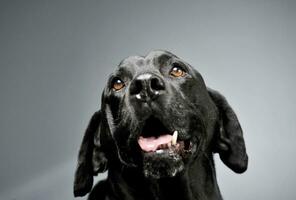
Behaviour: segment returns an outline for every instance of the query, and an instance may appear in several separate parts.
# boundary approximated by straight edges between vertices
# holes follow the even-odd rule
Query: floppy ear
[[[79,196],[83,196],[88,193],[91,189],[93,184],[93,175],[95,175],[99,172],[104,172],[107,168],[107,160],[104,154],[99,145],[100,145],[95,139],[99,133],[99,129],[101,121],[101,112],[97,110],[93,115],[85,132],[79,152],[77,168],[75,173],[74,184],[74,195],[75,197]]]
[[[247,170],[248,162],[248,156],[247,156],[243,134],[240,124],[235,113],[228,103],[224,96],[217,92],[209,88],[208,87],[208,92],[213,101],[216,105],[219,111],[219,119],[218,126],[216,130],[215,144],[214,149],[215,152],[219,153],[220,157],[224,164],[237,173],[242,173]]]

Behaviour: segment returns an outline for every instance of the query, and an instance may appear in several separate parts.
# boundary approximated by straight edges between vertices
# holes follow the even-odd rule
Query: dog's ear
[[[101,111],[96,111],[93,115],[85,132],[79,152],[77,168],[75,173],[74,184],[74,195],[75,197],[79,196],[83,196],[88,193],[91,189],[93,184],[93,176],[97,174],[98,172],[102,172],[106,171],[107,167],[107,160],[105,156],[103,151],[101,151],[101,147],[98,141],[101,121]]]
[[[237,117],[235,113],[223,95],[209,88],[208,87],[208,92],[213,101],[216,105],[219,111],[219,119],[218,124],[216,129],[214,145],[214,152],[219,153],[220,157],[224,164],[237,173],[242,173],[247,170],[248,162],[248,157],[246,151],[245,144],[241,127]]]

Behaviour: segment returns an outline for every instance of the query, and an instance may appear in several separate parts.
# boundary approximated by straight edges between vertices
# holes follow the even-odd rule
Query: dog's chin
[[[182,172],[185,168],[186,164],[195,153],[196,151],[196,145],[189,141],[186,141],[190,144],[187,148],[185,144],[184,146],[184,141],[179,141],[175,146],[171,146],[168,148],[163,149],[159,149],[155,151],[147,152],[142,151],[143,172],[145,177],[148,178],[156,179],[173,177],[177,175]]]
[[[173,177],[184,170],[184,164],[182,156],[178,153],[176,152],[172,149],[167,149],[165,150],[158,150],[162,152],[147,152],[143,153],[143,171],[146,178],[158,179],[163,178],[169,177]]]

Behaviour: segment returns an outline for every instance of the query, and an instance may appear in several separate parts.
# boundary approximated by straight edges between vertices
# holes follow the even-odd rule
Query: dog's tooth
[[[172,138],[172,145],[176,145],[177,143],[178,131],[174,131]]]
[[[155,153],[159,154],[164,152],[164,150],[160,149],[155,151],[157,152]]]

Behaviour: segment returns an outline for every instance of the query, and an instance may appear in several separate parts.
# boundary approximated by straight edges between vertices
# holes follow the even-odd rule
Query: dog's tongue
[[[156,138],[157,137],[145,137],[145,138],[141,136],[138,141],[138,143],[143,151],[147,152],[156,151],[159,145],[166,144],[172,141],[172,135],[170,135],[166,134],[168,135],[163,135]]]

